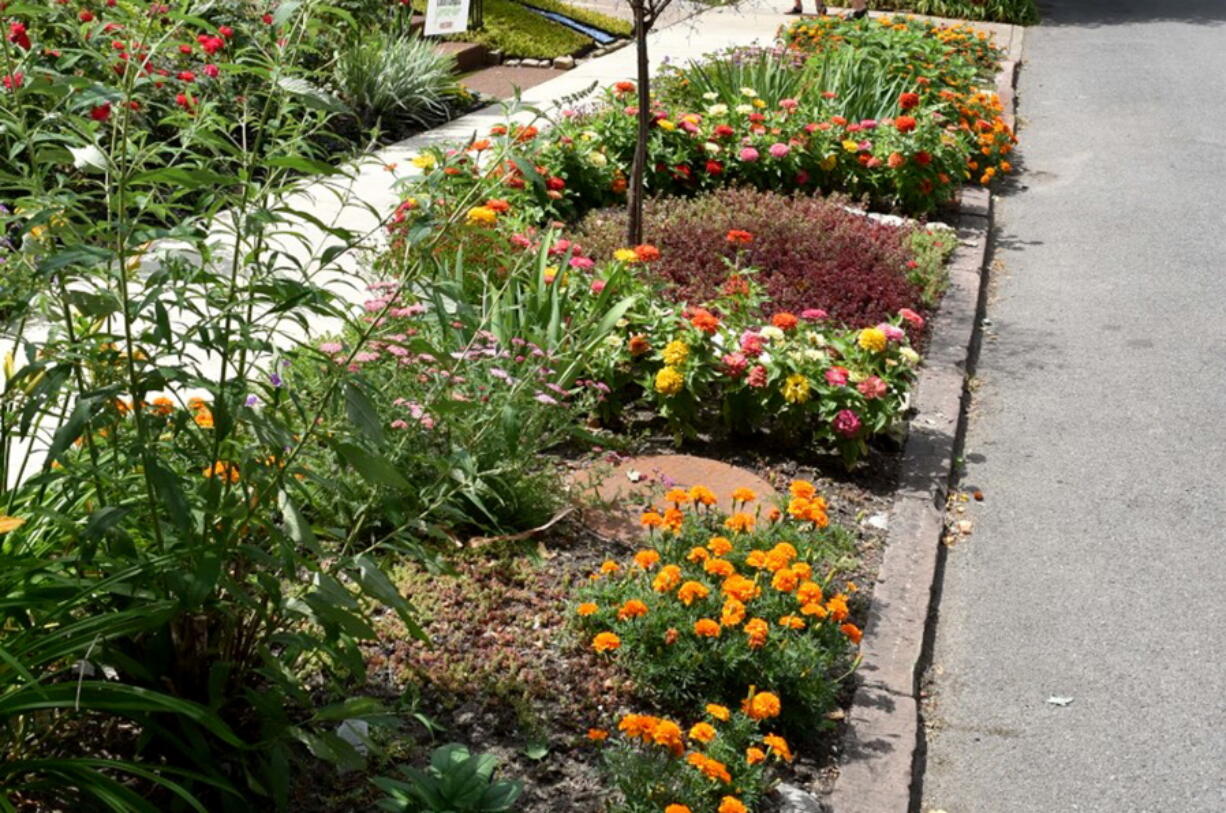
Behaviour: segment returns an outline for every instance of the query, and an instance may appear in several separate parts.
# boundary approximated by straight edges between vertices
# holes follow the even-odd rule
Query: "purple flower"
[[[283,385],[283,379],[275,372],[269,375],[269,380],[272,386],[279,388]]]
[[[258,405],[260,400],[256,394],[250,394],[247,398],[245,402],[247,407],[254,407]]]

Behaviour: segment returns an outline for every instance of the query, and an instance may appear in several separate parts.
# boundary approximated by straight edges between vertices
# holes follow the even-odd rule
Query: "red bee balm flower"
[[[15,44],[20,48],[28,51],[31,47],[31,42],[28,36],[26,26],[20,22],[14,22],[10,24],[9,41]]]
[[[894,122],[896,129],[902,133],[907,133],[913,131],[916,127],[917,123],[916,119],[910,116],[904,115],[896,118]]]
[[[101,122],[108,120],[111,114],[111,107],[110,103],[103,103],[103,104],[93,107],[90,112],[90,116],[93,120]]]

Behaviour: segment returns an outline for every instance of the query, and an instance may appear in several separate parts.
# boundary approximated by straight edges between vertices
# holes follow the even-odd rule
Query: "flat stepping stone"
[[[635,546],[645,537],[640,521],[641,514],[648,506],[664,509],[663,493],[672,488],[687,488],[697,485],[707,486],[716,496],[718,508],[725,513],[732,513],[731,493],[738,488],[749,488],[757,494],[758,500],[750,505],[751,512],[761,504],[769,504],[778,493],[767,481],[749,471],[712,459],[688,455],[671,454],[638,457],[619,464],[609,475],[599,478],[599,469],[586,469],[574,473],[572,482],[585,498],[597,501],[600,505],[584,508],[582,518],[591,531],[602,537]]]

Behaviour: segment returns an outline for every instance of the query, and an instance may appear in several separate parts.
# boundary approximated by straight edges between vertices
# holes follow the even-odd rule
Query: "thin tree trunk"
[[[651,119],[649,84],[649,66],[647,44],[648,23],[645,5],[647,0],[638,0],[633,4],[637,58],[638,129],[629,187],[628,244],[634,246],[643,243],[643,206],[645,166],[647,159],[647,144]]]

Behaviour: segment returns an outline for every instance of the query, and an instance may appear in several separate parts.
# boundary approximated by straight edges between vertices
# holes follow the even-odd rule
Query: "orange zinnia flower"
[[[786,312],[780,312],[773,315],[771,321],[773,326],[785,331],[793,329],[798,323],[798,319],[794,314]]]
[[[708,334],[714,334],[718,330],[720,322],[718,318],[707,310],[699,308],[693,311],[690,320],[691,325],[701,332]]]
[[[638,260],[645,263],[654,261],[660,258],[661,254],[658,248],[650,244],[642,244],[635,247],[634,250]]]
[[[627,347],[632,356],[637,356],[645,354],[651,349],[651,345],[644,335],[639,334],[630,337]]]
[[[753,238],[753,234],[745,230],[735,229],[728,231],[726,237],[727,242],[734,244],[738,244],[743,245],[752,242]]]

